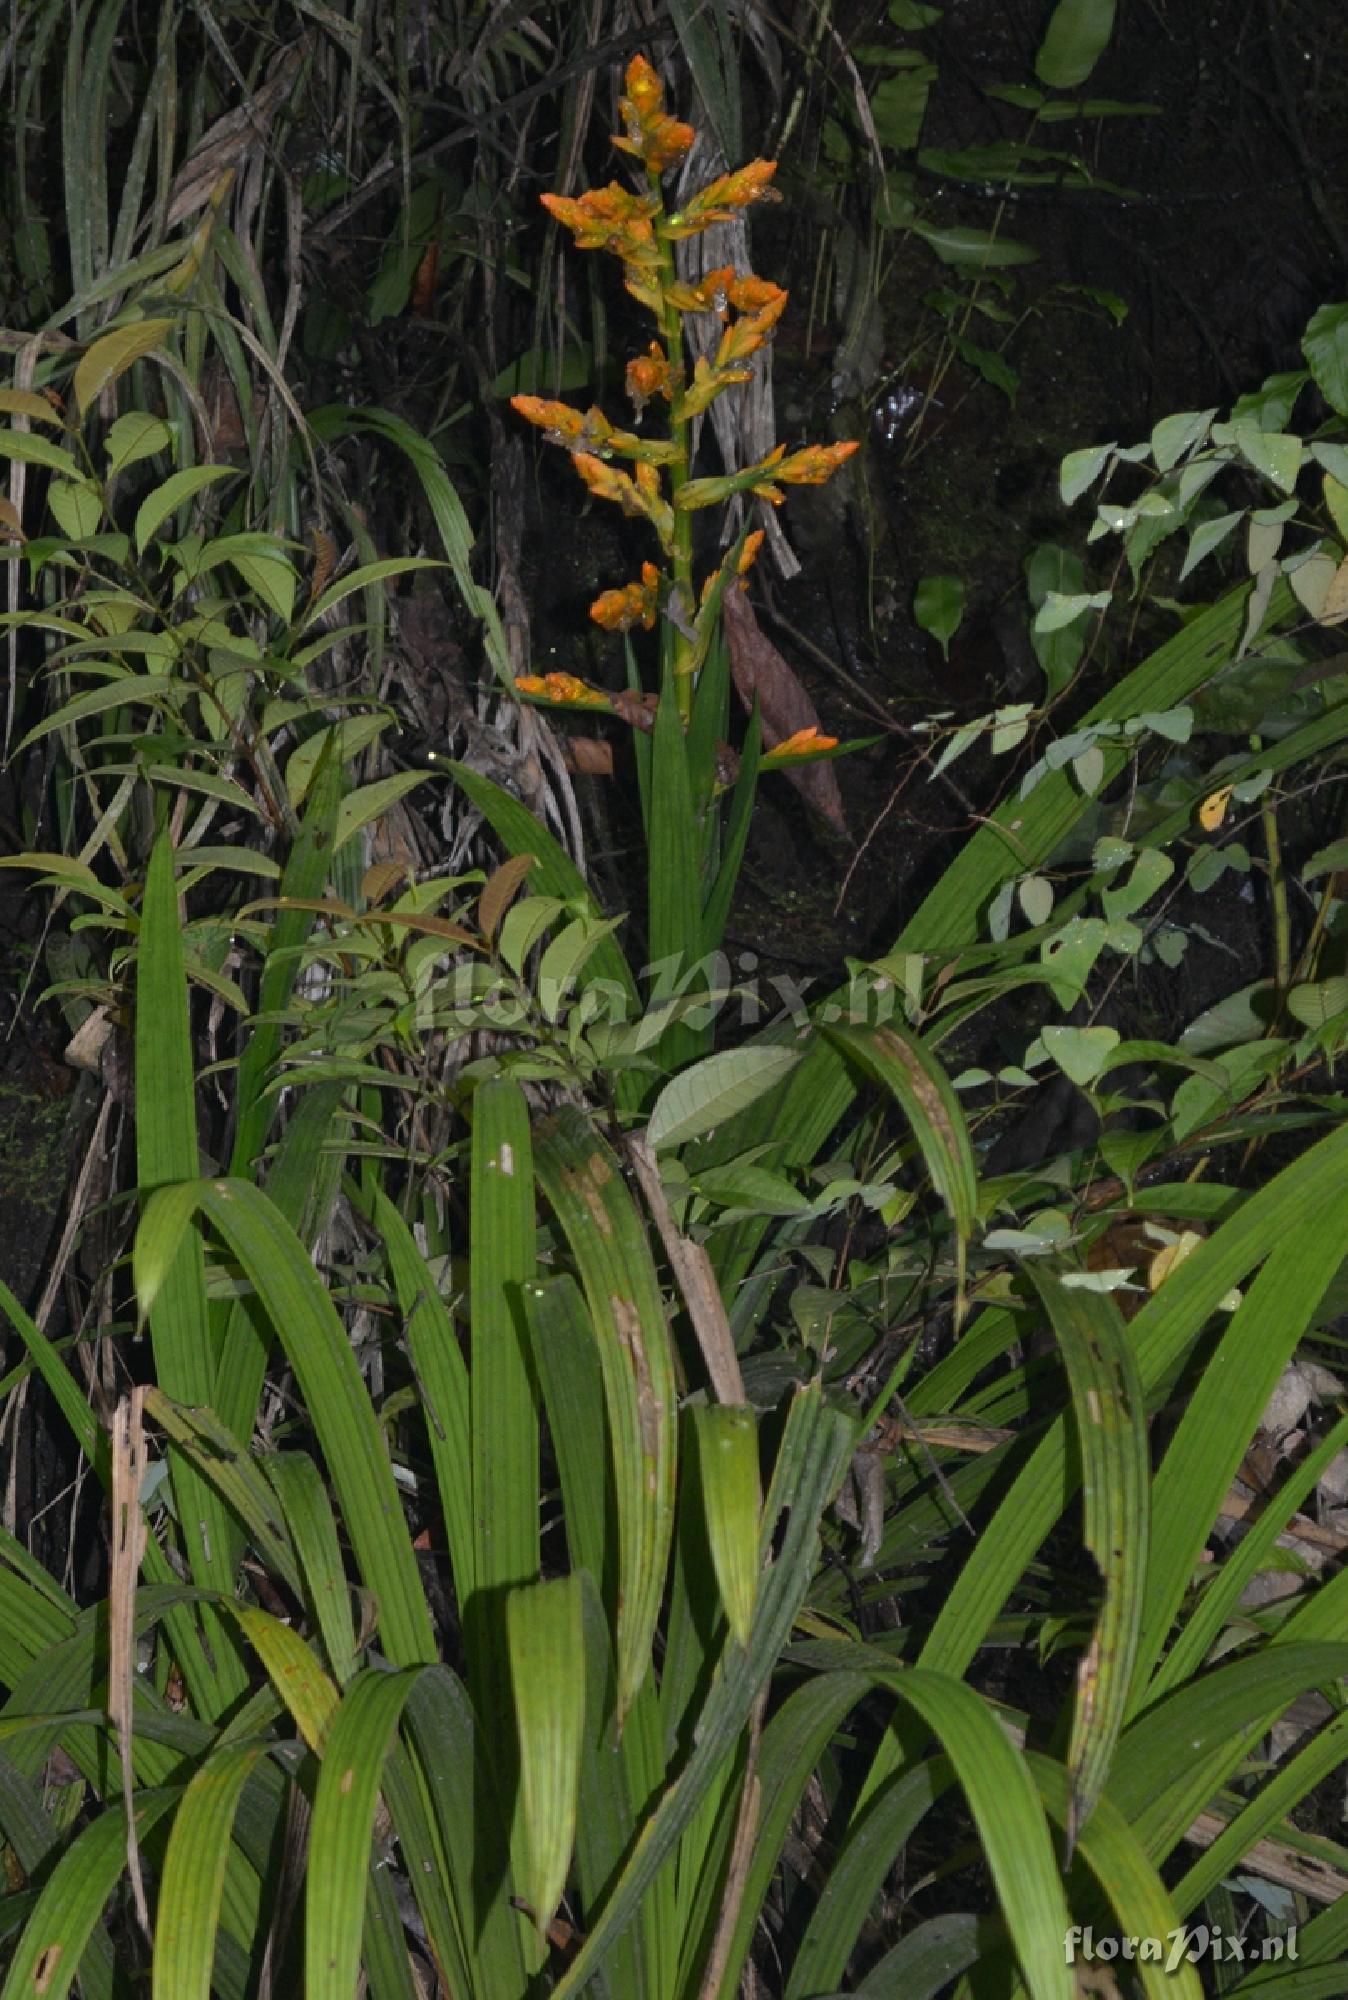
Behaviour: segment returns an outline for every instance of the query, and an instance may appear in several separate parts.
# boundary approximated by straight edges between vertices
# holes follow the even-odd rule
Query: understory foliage
[[[625,370],[633,428],[568,403],[535,356],[470,385],[497,427],[514,408],[655,538],[661,561],[595,599],[594,624],[623,636],[625,687],[535,673],[478,572],[453,449],[382,405],[300,407],[288,371],[302,272],[276,324],[248,229],[270,202],[318,215],[357,196],[349,148],[277,183],[262,124],[301,77],[340,106],[341,64],[315,25],[258,86],[254,121],[212,125],[171,175],[148,96],[123,141],[120,209],[104,176],[77,194],[77,101],[129,59],[117,6],[81,10],[66,62],[72,301],[58,307],[41,208],[22,211],[22,337],[0,404],[16,850],[0,862],[43,906],[35,979],[128,1158],[104,1190],[111,1246],[85,1321],[62,1325],[2,1284],[9,1435],[29,1404],[78,1459],[69,1534],[101,1552],[78,1582],[15,1517],[0,1525],[0,1998],[85,1996],[681,2000],[1071,1999],[1089,1934],[1121,1994],[1307,1999],[1344,1990],[1348,1852],[1309,1818],[1343,1782],[1348,1644],[1341,1346],[1348,1128],[1336,1070],[1348,1032],[1339,761],[1348,735],[1348,305],[1316,312],[1295,373],[1062,460],[1060,495],[1082,525],[1031,557],[1024,615],[1040,678],[1032,696],[912,731],[932,782],[979,767],[997,795],[885,947],[848,963],[825,998],[770,1007],[735,981],[722,949],[760,782],[849,751],[812,724],[772,729],[763,685],[732,713],[761,511],[701,555],[691,517],[841,475],[853,441],[779,446],[699,472],[697,421],[749,385],[788,298],[737,263],[681,274],[674,249],[763,200],[774,163],[720,166],[674,195],[695,138],[623,19],[619,151],[637,177],[545,203],[581,247],[612,251],[659,338]],[[635,765],[640,921],[601,903],[580,861],[570,768],[544,710],[608,729]],[[458,755],[408,753],[411,692],[388,654],[391,620],[443,585],[485,661],[484,695],[440,731]],[[1252,889],[1262,951],[1172,1031],[1135,998],[1213,943],[1206,899]],[[1104,0],[1058,0],[1022,102],[1049,125],[1091,74],[1114,20]],[[355,494],[366,450],[410,472],[427,554],[379,548]],[[420,209],[405,173],[406,211],[378,275],[399,311],[446,247],[447,191]],[[728,129],[731,9],[676,10],[692,77]],[[535,40],[455,20],[483,101],[528,70]],[[987,279],[1009,246],[935,223],[896,179],[917,236]],[[35,118],[58,12],[38,7],[20,95]],[[881,103],[897,146],[927,90],[906,62]],[[169,4],[142,64],[163,98],[177,62]],[[919,612],[948,641],[959,598],[935,578]],[[890,19],[917,36],[935,10],[899,2]]]

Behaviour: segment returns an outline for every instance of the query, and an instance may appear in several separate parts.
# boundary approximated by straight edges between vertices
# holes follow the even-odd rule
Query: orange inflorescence
[[[695,139],[693,128],[666,115],[663,106],[663,90],[656,73],[645,57],[638,55],[631,62],[626,73],[626,95],[620,99],[619,108],[626,127],[626,136],[613,135],[616,147],[641,159],[651,173],[660,175],[688,153]]]
[[[768,753],[774,760],[790,758],[835,748],[839,739],[821,733],[816,725],[798,731],[778,744]]]
[[[606,709],[610,707],[609,699],[604,693],[575,676],[561,672],[553,672],[544,676],[532,675],[516,677],[514,685],[519,692],[538,698],[567,704]]]
[[[645,562],[642,568],[642,580],[603,593],[590,607],[590,617],[604,629],[621,632],[629,630],[638,623],[649,630],[654,624],[658,609],[658,593],[662,573],[655,565]]]
[[[695,140],[692,128],[667,115],[661,81],[649,61],[639,54],[628,64],[620,110],[625,131],[613,143],[642,163],[649,177],[640,193],[614,182],[573,197],[545,193],[541,202],[583,250],[606,250],[620,261],[627,291],[660,322],[663,337],[626,365],[626,390],[638,414],[657,396],[670,404],[670,438],[648,438],[614,427],[597,407],[583,414],[564,403],[525,394],[511,399],[515,411],[568,451],[589,492],[651,522],[674,576],[647,562],[639,580],[601,593],[590,608],[593,621],[611,632],[653,627],[662,607],[678,640],[681,699],[706,652],[707,632],[694,622],[691,555],[679,516],[746,493],[777,506],[788,484],[822,484],[858,446],[853,442],[807,447],[791,454],[779,444],[759,464],[717,477],[689,478],[689,427],[728,387],[751,379],[750,358],[770,339],[788,301],[783,288],[728,264],[690,282],[673,278],[668,245],[730,220],[759,200],[774,198],[775,161],[758,159],[714,179],[675,213],[665,207],[658,178],[687,155]],[[688,369],[678,327],[669,323],[671,312],[716,314],[722,328],[717,350]],[[520,692],[553,701],[614,709],[607,697],[571,676],[521,678]],[[702,591],[702,604],[718,581],[738,589],[763,544],[762,530],[747,536],[733,565],[712,572]],[[785,760],[834,747],[837,739],[802,730],[770,754]],[[668,494],[658,468],[672,469]],[[630,472],[613,465],[614,456],[630,461]]]

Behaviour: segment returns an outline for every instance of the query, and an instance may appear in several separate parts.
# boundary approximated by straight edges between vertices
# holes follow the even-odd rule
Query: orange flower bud
[[[676,239],[699,233],[715,223],[733,220],[737,212],[758,200],[776,197],[769,185],[776,170],[776,162],[758,159],[731,173],[717,178],[692,198],[684,209],[668,217],[662,226],[662,235]]]
[[[655,245],[651,219],[659,206],[654,197],[639,197],[616,182],[574,198],[545,193],[539,199],[553,217],[572,232],[578,249],[606,249],[620,257],[638,259]]]
[[[648,562],[643,565],[642,580],[603,593],[590,607],[590,617],[605,630],[626,631],[639,623],[647,630],[654,625],[658,609],[658,590],[662,575],[656,566]]]
[[[848,440],[827,446],[819,445],[809,446],[785,458],[774,468],[775,476],[787,484],[821,484],[826,482],[844,461],[859,449],[859,440]]]
[[[736,574],[741,577],[745,576],[755,562],[765,537],[765,531],[760,529],[752,532],[747,536],[736,566]]]
[[[773,747],[768,756],[774,760],[783,760],[835,748],[838,742],[836,737],[822,734],[816,724],[796,732]]]
[[[626,129],[626,136],[614,135],[615,146],[640,158],[651,173],[662,174],[691,149],[695,136],[691,127],[664,115],[662,86],[656,73],[645,57],[639,55],[629,64],[626,76],[626,94],[620,99],[619,107]]]
[[[652,342],[647,355],[635,357],[628,363],[626,371],[627,393],[639,413],[653,396],[662,395],[668,401],[672,392],[670,370],[666,356],[658,344]]]
[[[511,405],[521,417],[547,432],[551,442],[567,443],[580,438],[585,427],[585,422],[580,413],[565,403],[528,395],[517,395],[510,398]]]

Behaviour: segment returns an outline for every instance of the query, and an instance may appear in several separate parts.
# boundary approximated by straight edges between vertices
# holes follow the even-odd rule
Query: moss
[[[65,1139],[70,1099],[52,1096],[28,1081],[0,1081],[0,1201],[21,1201],[46,1214],[57,1209],[64,1189],[67,1163]]]

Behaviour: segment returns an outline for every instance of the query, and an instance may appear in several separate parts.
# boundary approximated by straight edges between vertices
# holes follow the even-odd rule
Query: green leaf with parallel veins
[[[540,1939],[544,1939],[563,1895],[574,1846],[585,1709],[585,1660],[582,1624],[581,1577],[574,1575],[512,1589],[506,1601],[506,1619],[516,1727],[518,1731],[526,1863],[520,1888]]]

